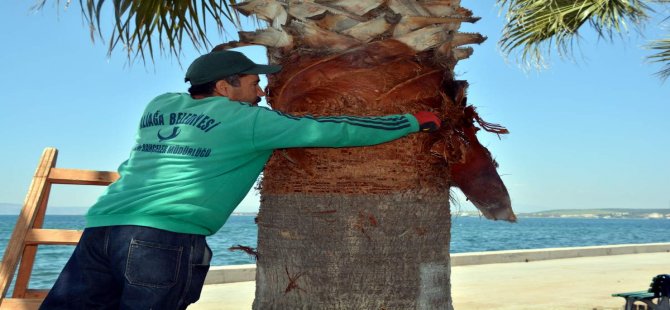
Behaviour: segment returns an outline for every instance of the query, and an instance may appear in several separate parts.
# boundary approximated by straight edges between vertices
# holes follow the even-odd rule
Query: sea
[[[670,242],[670,219],[596,219],[574,218],[520,218],[517,223],[511,223],[487,220],[483,218],[454,215],[452,219],[452,232],[451,253],[458,253],[488,251],[586,246],[624,244]],[[254,258],[240,251],[229,251],[230,247],[240,245],[255,248],[257,240],[257,227],[254,221],[255,216],[239,216],[231,216],[219,232],[207,239],[213,253],[212,266],[248,264],[255,264]],[[35,289],[43,289],[51,287],[73,250],[74,246],[59,246],[49,245],[38,247],[37,255],[29,287]],[[43,228],[74,229],[83,229],[85,221],[83,216],[57,215],[47,215]],[[18,216],[0,215],[0,248],[3,252],[14,228]]]

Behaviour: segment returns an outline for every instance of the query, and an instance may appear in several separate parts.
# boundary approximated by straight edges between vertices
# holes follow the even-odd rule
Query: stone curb
[[[634,244],[579,247],[555,248],[520,250],[477,252],[451,254],[451,262],[452,266],[461,266],[503,263],[526,262],[559,259],[602,256],[665,252],[670,252],[670,243],[650,243],[648,244]],[[241,265],[217,266],[211,267],[205,280],[205,284],[219,284],[250,281],[255,281],[256,268],[255,264]]]

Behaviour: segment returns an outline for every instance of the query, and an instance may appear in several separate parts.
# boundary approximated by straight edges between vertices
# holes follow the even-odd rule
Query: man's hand
[[[419,124],[420,130],[422,132],[434,132],[440,129],[441,123],[440,119],[432,112],[425,111],[421,111],[413,114],[413,115],[417,120]]]

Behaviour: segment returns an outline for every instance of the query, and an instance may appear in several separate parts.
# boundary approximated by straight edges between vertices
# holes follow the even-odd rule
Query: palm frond
[[[614,33],[622,34],[628,32],[631,25],[638,27],[647,19],[651,9],[643,0],[498,0],[498,4],[507,9],[506,17],[508,21],[503,30],[503,37],[499,43],[503,51],[508,54],[518,49],[522,49],[521,57],[522,61],[536,65],[541,64],[543,51],[548,54],[553,43],[562,56],[570,56],[572,52],[572,46],[575,40],[579,38],[578,31],[587,21],[600,37],[611,40]]]
[[[670,75],[670,38],[653,41],[647,45],[647,48],[652,49],[658,51],[657,53],[648,57],[649,61],[660,63],[664,63],[665,65],[657,74],[665,81]]]
[[[186,37],[198,50],[211,48],[212,44],[207,38],[208,24],[213,22],[219,33],[223,33],[223,20],[226,19],[239,25],[238,15],[232,10],[231,6],[236,4],[237,0],[202,0],[198,1],[182,0],[167,1],[155,0],[112,0],[105,4],[105,0],[79,0],[82,13],[90,28],[92,41],[97,35],[105,42],[101,21],[107,18],[102,12],[104,6],[111,5],[113,9],[113,26],[108,40],[108,54],[120,46],[126,50],[129,58],[134,57],[140,58],[144,61],[148,56],[153,61],[156,51],[162,52],[166,50],[178,59]],[[42,8],[48,0],[39,0],[35,6],[36,10]],[[72,1],[68,0],[67,5]],[[57,4],[61,1],[56,0]]]

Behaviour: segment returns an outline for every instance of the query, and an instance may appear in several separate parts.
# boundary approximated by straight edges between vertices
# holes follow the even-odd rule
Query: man
[[[255,106],[265,94],[258,84],[258,74],[278,73],[280,66],[256,64],[237,51],[219,51],[204,55],[195,60],[187,70],[186,80],[191,83],[190,94],[168,93],[159,96],[149,103],[140,122],[136,144],[129,157],[119,168],[120,179],[111,185],[86,214],[87,224],[79,244],[41,307],[45,309],[181,309],[198,300],[211,259],[211,252],[204,239],[218,231],[255,182],[274,149],[298,147],[346,147],[372,145],[387,142],[420,130],[429,131],[439,128],[440,120],[430,112],[380,117],[297,117]]]

